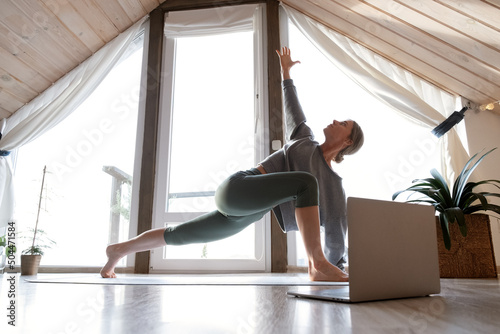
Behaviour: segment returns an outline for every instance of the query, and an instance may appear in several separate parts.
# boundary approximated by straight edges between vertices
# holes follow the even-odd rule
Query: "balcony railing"
[[[132,183],[132,176],[129,175],[115,166],[103,166],[102,170],[112,177],[110,205],[109,241],[111,243],[119,242],[120,223],[121,215],[120,211],[115,209],[122,203],[120,203],[123,191],[123,187],[126,183],[129,187]],[[200,192],[185,192],[169,193],[167,200],[184,198],[207,197],[214,196],[216,191],[202,191]]]
[[[122,193],[122,189],[123,185],[127,184],[130,186],[132,183],[132,176],[129,175],[115,166],[103,166],[102,170],[106,173],[112,176],[111,196],[110,205],[110,213],[109,236],[109,243],[115,243],[119,241],[120,221],[121,212],[115,209],[121,204]]]

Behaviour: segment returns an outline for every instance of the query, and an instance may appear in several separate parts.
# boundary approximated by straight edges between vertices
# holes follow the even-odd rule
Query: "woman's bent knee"
[[[302,181],[301,185],[298,190],[296,202],[296,207],[304,207],[315,206],[319,205],[319,189],[318,182],[315,176],[309,173],[305,172],[301,172],[296,175]]]

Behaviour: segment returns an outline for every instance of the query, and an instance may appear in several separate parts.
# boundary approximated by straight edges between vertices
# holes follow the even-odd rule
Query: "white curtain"
[[[118,36],[80,65],[55,83],[45,91],[7,119],[2,120],[3,126],[1,132],[3,136],[0,141],[0,152],[4,152],[0,157],[0,228],[7,225],[14,217],[14,191],[13,168],[10,156],[5,154],[30,142],[52,128],[72,113],[94,90],[101,82],[120,59],[141,29],[143,23],[148,17],[144,17],[130,28]]]
[[[165,22],[164,31],[165,35],[171,38],[181,37],[211,35],[215,34],[242,31],[252,31],[254,22],[254,16],[259,5],[255,4],[250,5],[230,6],[199,10],[177,11],[168,13]]]
[[[436,87],[353,41],[288,6],[281,4],[287,15],[298,28],[333,64],[364,89],[397,112],[411,120],[431,130],[442,122],[456,109],[458,97],[453,96]],[[440,139],[443,159],[441,167],[445,178],[451,185],[465,164],[469,157],[455,129],[452,129]]]

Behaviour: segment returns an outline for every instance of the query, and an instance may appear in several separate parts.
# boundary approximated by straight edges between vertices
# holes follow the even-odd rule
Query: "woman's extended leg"
[[[319,206],[310,206],[306,207],[296,208],[295,212],[297,224],[303,240],[308,259],[309,265],[308,269],[310,280],[315,281],[348,281],[348,275],[329,262],[324,255],[321,244],[320,234],[319,213]]]
[[[347,280],[347,275],[326,260],[321,247],[319,228],[318,195],[318,188],[316,179],[308,173],[296,172],[278,173],[262,175],[256,171],[249,173],[241,173],[227,180],[217,192],[216,199],[218,206],[225,214],[218,211],[212,212],[180,225],[148,231],[128,241],[109,246],[107,250],[108,262],[101,271],[102,277],[115,277],[114,268],[119,260],[124,256],[134,252],[143,251],[162,246],[166,244],[177,245],[212,241],[221,239],[237,233],[252,223],[258,220],[276,205],[295,199],[297,204],[296,215],[297,222],[304,241],[309,260],[309,273],[311,280],[343,281]]]
[[[164,246],[166,245],[164,235],[165,228],[160,228],[147,231],[134,238],[127,241],[115,244],[109,245],[106,250],[108,258],[107,262],[100,272],[102,277],[107,278],[115,278],[116,276],[114,269],[119,260],[125,256],[132,253],[144,251]]]

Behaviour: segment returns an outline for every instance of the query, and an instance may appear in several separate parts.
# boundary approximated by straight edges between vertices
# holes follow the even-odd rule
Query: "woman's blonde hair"
[[[357,152],[362,146],[364,142],[364,135],[362,130],[358,123],[354,121],[352,121],[353,123],[353,127],[351,133],[349,137],[352,141],[352,144],[346,147],[338,153],[334,160],[337,163],[341,163],[344,159],[344,155],[351,155]]]

